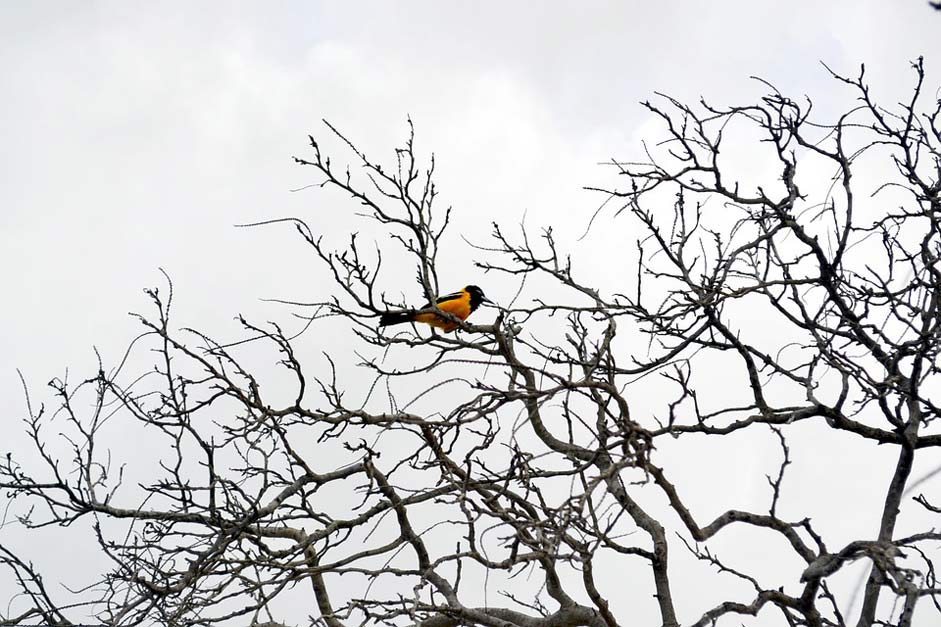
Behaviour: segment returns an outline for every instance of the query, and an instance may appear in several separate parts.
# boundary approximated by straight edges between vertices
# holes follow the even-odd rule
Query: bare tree
[[[421,167],[410,136],[389,166],[371,160],[328,123],[328,130],[349,151],[351,166],[337,166],[312,136],[310,155],[295,160],[351,199],[389,237],[333,252],[301,219],[286,219],[330,272],[334,290],[323,302],[293,303],[306,322],[302,335],[242,319],[246,337],[231,344],[171,324],[172,288],[148,291],[154,309],[122,362],[77,383],[53,380],[56,411],[30,403],[26,426],[34,450],[4,456],[0,482],[11,501],[6,511],[28,529],[86,521],[112,567],[80,592],[54,587],[13,546],[0,545],[0,556],[19,588],[0,624],[73,624],[93,619],[109,625],[281,624],[548,627],[632,625],[641,608],[654,607],[663,626],[739,624],[742,615],[761,615],[761,625],[910,625],[920,600],[940,609],[932,555],[938,548],[937,501],[911,491],[915,455],[937,456],[941,290],[941,102],[926,102],[922,61],[917,61],[913,89],[901,105],[880,106],[863,78],[834,75],[859,101],[835,120],[815,120],[810,101],[794,101],[776,90],[747,107],[690,106],[665,95],[643,105],[663,123],[664,141],[646,150],[643,162],[611,162],[620,184],[598,189],[608,200],[591,221],[637,235],[635,246],[609,252],[626,269],[617,291],[583,280],[549,229],[539,234],[494,225],[492,240],[474,245],[478,267],[518,291],[488,325],[462,322],[457,333],[375,325],[382,312],[404,306],[402,276],[382,261],[403,253],[412,261],[420,297],[435,302],[438,251],[461,243],[448,229],[450,212],[435,205],[434,160]],[[838,436],[891,447],[899,460],[885,487],[880,524],[870,535],[834,546],[812,523],[813,511],[786,516],[779,503],[787,490],[813,490],[784,480],[794,447],[788,432],[809,422]],[[762,512],[728,509],[711,521],[699,516],[658,450],[660,443],[694,437],[707,458],[711,442],[742,432],[777,442],[783,459],[769,478],[769,504]],[[801,563],[797,576],[781,587],[718,557],[710,542],[746,526],[787,548],[781,563]],[[746,584],[705,607],[693,607],[674,586],[678,556],[694,556],[714,568],[711,577]],[[318,331],[343,327],[354,335],[358,375],[327,354],[327,367],[302,363],[300,344],[317,346]],[[775,176],[765,185],[739,181],[727,156],[731,140],[755,154],[771,151]],[[111,459],[115,427],[147,440],[159,467],[141,471]],[[859,609],[828,583],[860,559],[870,568]],[[671,399],[642,412],[650,374],[671,385]],[[920,514],[924,529],[900,535],[896,524],[903,509]],[[743,311],[760,312],[760,329],[739,321]],[[625,582],[621,572],[640,566],[647,579]],[[829,182],[820,194],[804,193],[816,176]],[[133,377],[125,372],[152,355],[153,365]],[[721,394],[707,372],[723,363]],[[725,509],[725,486],[717,486],[711,500]]]

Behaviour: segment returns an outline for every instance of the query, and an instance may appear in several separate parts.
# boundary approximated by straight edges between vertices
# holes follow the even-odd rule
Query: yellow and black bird
[[[474,285],[468,285],[459,291],[436,298],[437,309],[452,315],[462,321],[467,319],[482,303],[493,303],[484,294],[480,288]],[[396,312],[385,312],[380,317],[379,326],[387,326],[409,322],[419,322],[441,329],[445,332],[451,332],[460,326],[458,322],[447,318],[434,311],[434,307],[429,303],[419,309]]]

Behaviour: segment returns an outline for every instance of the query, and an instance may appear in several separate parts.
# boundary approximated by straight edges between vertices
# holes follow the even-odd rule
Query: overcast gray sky
[[[290,192],[311,182],[311,174],[290,161],[305,152],[307,132],[323,133],[318,120],[326,117],[360,143],[367,153],[384,159],[405,134],[407,114],[415,121],[420,149],[437,153],[443,204],[454,205],[460,228],[472,235],[484,234],[491,219],[517,222],[525,210],[528,222],[580,233],[600,199],[580,187],[606,179],[601,160],[635,155],[641,138],[657,135],[639,103],[658,89],[688,100],[702,95],[717,102],[740,102],[763,92],[748,76],[761,75],[788,93],[812,95],[823,111],[847,106],[847,93],[829,79],[820,62],[850,74],[864,61],[876,92],[901,95],[910,78],[908,61],[925,54],[929,76],[941,76],[941,15],[931,11],[923,0],[811,2],[744,2],[275,2],[261,3],[0,2],[0,242],[0,258],[5,306],[0,310],[0,427],[7,436],[25,411],[16,367],[36,390],[67,367],[80,374],[94,369],[93,345],[112,361],[139,328],[125,313],[147,307],[140,288],[160,284],[159,266],[175,278],[181,324],[230,333],[237,312],[269,319],[279,314],[259,297],[313,299],[319,288],[311,256],[284,230],[238,230],[234,224],[290,215],[302,217],[329,239],[340,243],[354,226],[348,205],[314,191]],[[447,287],[472,282],[470,265],[457,253],[438,271]],[[601,261],[572,241],[573,252],[601,273]],[[497,285],[486,288],[492,297],[506,296]]]
[[[919,0],[894,2],[696,3],[596,2],[481,3],[80,3],[5,2],[0,5],[0,84],[4,94],[0,107],[0,187],[3,191],[0,260],[9,305],[3,308],[0,382],[15,389],[14,366],[38,381],[89,358],[89,346],[120,347],[134,326],[123,313],[142,304],[139,288],[156,283],[158,266],[173,274],[190,315],[212,324],[255,305],[262,288],[284,293],[306,289],[303,271],[280,245],[284,235],[232,229],[234,223],[285,215],[300,215],[326,230],[344,206],[326,206],[318,195],[288,192],[311,180],[289,157],[304,152],[306,134],[325,116],[362,143],[370,154],[379,154],[404,136],[406,114],[417,123],[420,146],[438,153],[444,199],[485,226],[493,217],[527,215],[540,223],[581,222],[597,199],[578,189],[603,177],[597,162],[634,151],[647,119],[637,103],[657,91],[729,101],[760,93],[747,77],[759,74],[791,92],[812,94],[825,108],[838,92],[819,62],[847,72],[866,61],[873,84],[889,94],[908,79],[907,61],[915,57],[938,49],[938,18]],[[16,391],[2,395],[5,416],[18,411]],[[459,269],[451,282],[466,282]]]

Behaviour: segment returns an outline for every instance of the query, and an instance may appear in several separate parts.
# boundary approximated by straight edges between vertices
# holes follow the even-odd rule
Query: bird
[[[484,295],[482,290],[476,285],[468,285],[459,291],[435,298],[437,309],[450,314],[462,321],[466,320],[482,303],[494,303]],[[412,322],[420,322],[442,330],[447,333],[456,330],[460,325],[457,321],[449,319],[435,312],[431,302],[418,309],[382,313],[379,322],[380,327]]]

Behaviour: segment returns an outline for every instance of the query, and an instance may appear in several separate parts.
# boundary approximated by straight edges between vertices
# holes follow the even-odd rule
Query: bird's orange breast
[[[471,313],[469,296],[451,300],[438,303],[438,308],[443,311],[453,315],[461,320],[465,320]],[[456,322],[445,319],[438,315],[433,313],[422,313],[415,316],[415,321],[427,324],[434,327],[442,329],[445,333],[455,330],[459,326]]]

